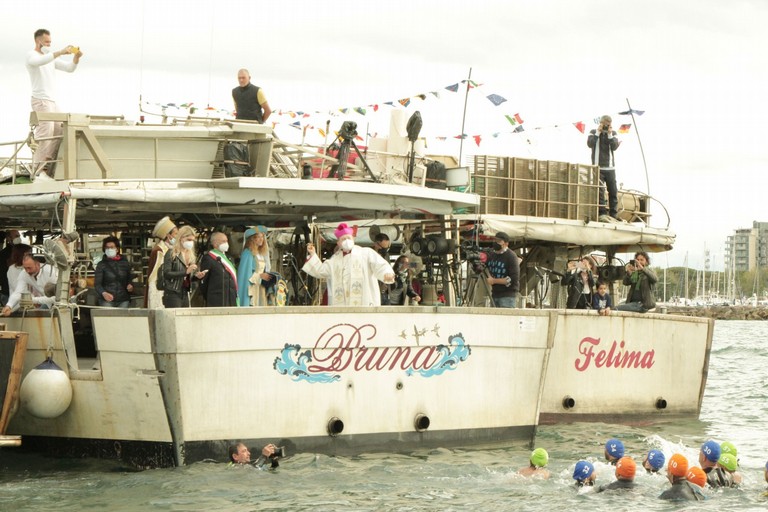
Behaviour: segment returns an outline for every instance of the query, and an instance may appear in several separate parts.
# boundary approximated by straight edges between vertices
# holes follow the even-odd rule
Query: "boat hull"
[[[408,451],[439,446],[456,447],[532,439],[539,417],[570,421],[592,413],[597,419],[622,418],[630,412],[649,420],[673,413],[698,417],[712,332],[708,321],[661,315],[623,315],[607,318],[558,310],[416,307],[348,308],[311,307],[144,310],[95,310],[92,315],[98,355],[89,368],[68,369],[74,390],[72,406],[58,419],[37,419],[22,409],[8,431],[30,437],[30,445],[119,458],[141,467],[189,463],[205,459],[225,459],[228,444],[242,440],[254,448],[271,441],[286,446],[289,452],[352,454],[374,451]],[[651,367],[591,372],[596,356],[591,357],[589,371],[569,372],[584,338],[655,344]],[[46,353],[50,317],[24,319],[31,332],[25,373]],[[686,387],[696,391],[666,394],[668,409],[658,409],[650,398],[656,398],[660,388]],[[54,343],[54,358],[63,369],[68,367],[58,336]],[[564,411],[560,399],[565,391],[574,394],[576,405]],[[668,369],[678,366],[682,352],[699,366],[682,365],[674,376]],[[617,382],[622,383],[608,401],[605,389]],[[573,391],[597,388],[594,398]]]

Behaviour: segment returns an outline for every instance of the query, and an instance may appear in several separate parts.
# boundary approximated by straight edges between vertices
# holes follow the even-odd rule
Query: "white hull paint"
[[[593,312],[571,310],[558,315],[554,345],[548,365],[541,405],[541,421],[546,422],[577,420],[628,421],[673,415],[698,417],[706,381],[714,322],[706,319],[648,313],[641,315],[613,312],[609,317],[599,317]],[[573,403],[564,402],[569,397]]]
[[[706,377],[705,368],[711,342],[711,321],[661,315],[618,315],[607,317],[554,310],[511,310],[434,307],[332,308],[291,307],[250,309],[240,308],[113,311],[93,312],[98,354],[97,369],[69,370],[74,390],[72,406],[59,419],[39,420],[20,410],[8,432],[31,436],[175,444],[177,462],[187,463],[207,457],[222,458],[227,443],[237,440],[288,442],[295,450],[335,453],[358,453],[390,446],[466,445],[531,437],[541,416],[614,418],[627,414],[646,417],[675,413],[697,417]],[[609,368],[597,366],[597,349],[607,349],[614,340],[623,341],[628,350],[654,351],[650,368]],[[51,319],[26,317],[23,327],[31,332],[25,374],[45,357]],[[63,369],[68,367],[58,335],[53,358]],[[329,419],[338,417],[345,427],[336,437],[328,434]],[[430,418],[429,429],[419,433],[413,424],[418,414]],[[601,340],[586,363],[584,353],[591,343],[584,339]],[[568,394],[575,399],[575,407],[564,410],[561,399]],[[660,397],[667,399],[668,409],[658,410],[655,401]]]

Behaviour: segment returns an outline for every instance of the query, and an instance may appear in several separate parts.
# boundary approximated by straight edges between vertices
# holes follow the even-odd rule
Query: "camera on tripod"
[[[357,126],[356,122],[352,121],[344,121],[340,128],[338,133],[340,137],[346,140],[353,140],[357,135]]]
[[[475,274],[481,274],[485,269],[485,264],[488,258],[487,253],[479,246],[470,241],[466,241],[461,244],[461,256],[468,264]]]

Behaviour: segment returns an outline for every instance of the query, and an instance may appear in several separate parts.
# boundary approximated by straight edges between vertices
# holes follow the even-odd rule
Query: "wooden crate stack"
[[[546,217],[586,220],[596,220],[598,215],[598,179],[597,168],[593,166],[553,161],[541,161],[533,159],[479,155],[475,157],[474,174],[472,180],[472,191],[482,197],[478,213]]]

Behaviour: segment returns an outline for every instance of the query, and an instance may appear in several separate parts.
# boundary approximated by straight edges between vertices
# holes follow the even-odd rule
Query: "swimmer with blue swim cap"
[[[643,461],[642,465],[648,473],[658,473],[664,466],[665,460],[665,456],[661,451],[653,449],[648,452]]]
[[[596,479],[596,473],[594,467],[590,462],[583,460],[576,462],[573,474],[573,479],[576,480],[576,484],[578,487],[587,486],[593,486]]]
[[[607,441],[605,445],[605,458],[610,464],[615,465],[618,460],[624,456],[625,450],[623,443],[619,439],[613,438]]]

